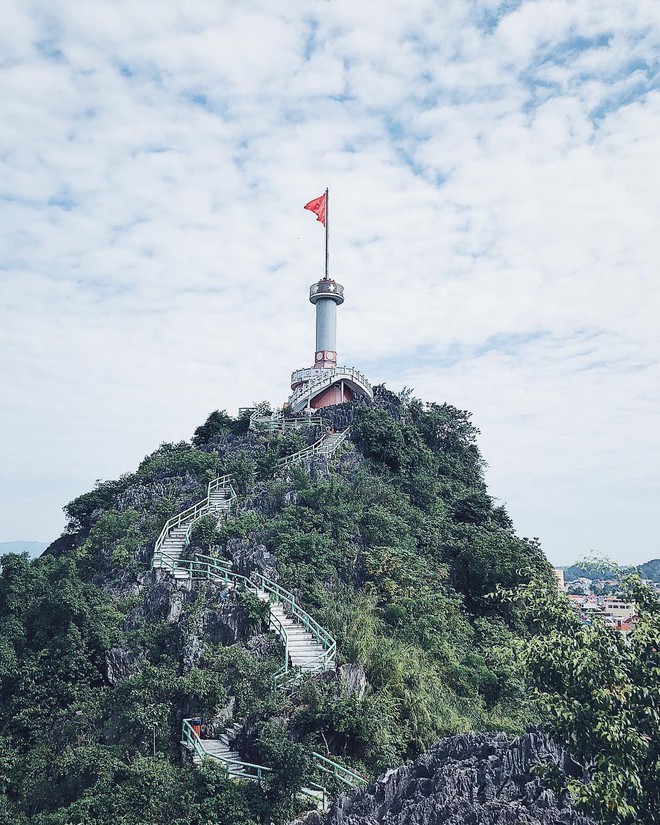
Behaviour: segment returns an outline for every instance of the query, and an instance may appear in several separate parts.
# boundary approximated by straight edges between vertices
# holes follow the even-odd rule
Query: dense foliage
[[[318,748],[368,774],[400,762],[445,734],[472,729],[520,730],[532,712],[514,642],[528,629],[516,604],[487,598],[496,587],[515,588],[532,580],[551,581],[551,571],[537,543],[516,537],[506,512],[487,493],[475,429],[468,414],[447,405],[425,405],[387,395],[387,403],[353,409],[352,441],[329,467],[320,459],[278,475],[278,459],[319,438],[318,429],[279,435],[248,431],[246,419],[215,412],[196,432],[192,443],[167,444],[145,459],[135,473],[99,485],[67,506],[69,529],[40,560],[5,556],[0,579],[0,817],[19,823],[244,823],[287,819],[300,804],[295,789],[309,772],[309,752]],[[231,471],[240,498],[237,513],[220,525],[205,517],[194,528],[190,550],[270,560],[281,580],[338,639],[339,663],[352,663],[365,677],[364,689],[349,691],[337,680],[308,678],[290,692],[275,691],[271,679],[281,656],[265,632],[263,609],[246,594],[219,594],[217,587],[201,584],[183,592],[148,573],[155,540],[167,518],[203,497],[209,478]],[[243,755],[276,768],[264,786],[228,784],[212,766],[199,770],[180,760],[180,719],[196,713],[219,724],[223,714],[244,723]]]
[[[640,620],[634,632],[627,638],[597,618],[589,625],[583,625],[563,594],[535,583],[506,594],[505,598],[515,598],[540,630],[520,646],[520,654],[535,690],[545,728],[564,744],[585,769],[585,777],[569,780],[560,775],[548,778],[569,788],[573,797],[589,811],[595,813],[601,825],[654,825],[660,822],[660,628],[660,598],[633,575],[624,581],[623,596],[637,604]]]

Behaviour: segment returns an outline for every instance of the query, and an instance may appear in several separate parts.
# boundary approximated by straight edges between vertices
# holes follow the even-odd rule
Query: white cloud
[[[539,535],[553,558],[565,561],[595,546],[627,560],[656,556],[658,443],[657,237],[660,97],[655,90],[660,12],[652,0],[528,0],[519,4],[385,0],[376,7],[348,2],[242,3],[195,0],[191,3],[64,0],[48,6],[15,1],[5,4],[0,77],[3,267],[0,271],[2,372],[3,540],[51,538],[61,527],[60,507],[94,480],[126,471],[161,441],[186,437],[216,407],[232,410],[262,398],[284,401],[289,371],[311,362],[314,314],[306,298],[308,285],[322,272],[322,231],[301,206],[331,186],[332,268],[349,295],[340,312],[340,346],[345,359],[394,387],[412,384],[420,396],[471,408],[480,427],[494,495],[506,500],[521,533]]]

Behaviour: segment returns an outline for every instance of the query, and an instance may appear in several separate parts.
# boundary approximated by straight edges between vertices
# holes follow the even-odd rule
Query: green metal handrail
[[[182,743],[189,748],[203,760],[208,758],[220,763],[224,770],[226,778],[247,779],[261,781],[263,774],[271,771],[271,769],[263,766],[238,760],[230,760],[209,752],[205,748],[202,740],[192,726],[190,719],[184,719],[182,723]]]
[[[313,756],[317,764],[317,768],[322,771],[330,774],[337,779],[352,787],[356,787],[367,783],[367,779],[361,776],[353,771],[321,754],[313,752]]]
[[[330,447],[326,443],[331,436],[328,432],[313,444],[291,455],[278,460],[278,464],[279,468],[283,468],[297,461],[316,455],[332,455],[335,451],[346,439],[351,428],[347,428],[339,434],[331,434],[338,436]]]
[[[231,504],[236,498],[236,494],[232,485],[233,476],[229,474],[212,479],[208,484],[206,497],[190,507],[167,520],[155,544],[152,567],[164,567],[173,570],[176,565],[172,563],[174,559],[161,548],[172,530],[183,526],[187,528],[183,541],[184,545],[188,542],[193,523],[204,515],[211,511],[211,496],[213,492],[221,488],[227,489],[229,493],[228,499]]]
[[[167,520],[162,529],[155,544],[152,562],[152,567],[159,567],[168,569],[172,571],[178,566],[175,558],[162,549],[164,544],[172,530],[183,526],[187,528],[183,541],[184,545],[188,542],[193,523],[204,515],[211,511],[211,495],[216,489],[225,488],[230,492],[228,498],[230,505],[237,497],[232,484],[234,477],[231,473],[218,477],[209,482],[206,497],[190,507]],[[277,466],[281,469],[295,462],[317,454],[330,455],[344,441],[348,434],[347,428],[330,448],[323,446],[329,437],[326,433],[312,445],[289,456],[279,459]]]
[[[279,459],[278,462],[278,467],[282,468],[286,467],[295,462],[317,454],[320,447],[327,437],[327,433],[313,444],[297,452]]]
[[[262,574],[254,574],[254,580],[234,572],[220,564],[220,560],[198,554],[194,560],[182,560],[179,564],[179,569],[186,569],[192,579],[203,579],[219,581],[228,586],[231,584],[240,586],[258,596],[259,592],[264,592],[273,597],[274,601],[281,603],[288,614],[298,619],[306,629],[325,650],[311,662],[318,662],[324,671],[336,656],[336,641],[322,626],[297,604],[295,596],[289,591],[269,579]],[[275,675],[275,679],[280,680],[291,671],[288,661],[288,636],[285,628],[271,612],[269,620],[285,645],[285,663]]]
[[[276,583],[271,581],[261,574],[255,574],[255,578],[259,584],[262,590],[274,596],[276,601],[281,602],[288,614],[298,619],[306,629],[324,649],[324,653],[317,657],[326,669],[329,662],[334,659],[336,651],[336,641],[321,625],[299,606],[294,595]]]

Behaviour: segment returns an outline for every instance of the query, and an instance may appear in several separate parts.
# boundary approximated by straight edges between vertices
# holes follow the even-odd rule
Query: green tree
[[[258,757],[263,763],[274,766],[268,776],[268,787],[275,799],[293,801],[306,782],[310,780],[313,772],[311,755],[305,747],[291,742],[285,727],[280,724],[266,722],[259,725],[256,745]]]
[[[587,780],[562,779],[576,801],[597,816],[601,825],[656,825],[660,819],[660,599],[633,575],[625,581],[624,596],[638,604],[640,622],[628,638],[597,619],[589,626],[583,625],[566,597],[545,584],[532,583],[520,589],[517,594],[537,632],[520,647],[520,653],[535,689],[544,727],[584,765]]]
[[[202,448],[207,447],[217,441],[230,435],[242,435],[248,432],[249,424],[249,413],[236,419],[232,418],[224,411],[215,411],[209,415],[205,423],[197,428],[192,439],[192,443],[194,447]]]
[[[207,552],[219,539],[218,519],[217,515],[207,514],[196,520],[191,530],[190,543],[193,547],[200,547]]]

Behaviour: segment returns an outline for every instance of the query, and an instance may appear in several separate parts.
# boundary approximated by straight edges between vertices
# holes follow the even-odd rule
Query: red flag
[[[326,194],[323,195],[311,201],[304,206],[304,209],[310,210],[317,215],[317,221],[320,221],[325,227],[326,223]]]

